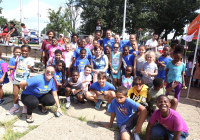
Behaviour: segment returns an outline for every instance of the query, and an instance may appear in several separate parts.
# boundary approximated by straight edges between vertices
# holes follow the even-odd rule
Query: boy
[[[111,114],[110,123],[108,127],[112,127],[113,122],[116,115],[116,120],[118,125],[120,129],[120,135],[122,140],[130,140],[131,138],[130,130],[134,128],[135,126],[135,130],[134,133],[140,133],[142,125],[146,117],[147,113],[147,111],[144,106],[143,106],[127,97],[128,90],[123,86],[120,86],[116,91],[116,98],[112,100],[110,107],[108,110]],[[133,111],[134,109],[135,113]]]
[[[154,138],[163,137],[168,140],[185,140],[188,135],[189,135],[188,131],[188,127],[183,119],[180,114],[172,109],[170,109],[171,105],[171,104],[168,97],[164,95],[160,95],[157,99],[157,106],[159,109],[154,112],[151,117],[146,130],[146,140],[150,140],[150,135]],[[160,122],[158,123],[155,125],[156,122]]]
[[[82,83],[82,88],[84,92],[88,91],[88,86],[92,80],[91,72],[92,70],[92,66],[90,65],[86,65],[84,69],[84,71],[80,72],[80,75],[79,79]]]
[[[77,99],[82,102],[84,99],[84,97],[82,93],[82,82],[78,79],[79,77],[79,72],[77,70],[73,70],[72,73],[72,77],[68,78],[65,85],[66,89],[65,87],[65,93],[67,101],[66,105],[66,109],[69,109],[71,104],[70,99],[70,93],[72,93],[74,95],[75,99],[75,103],[77,103],[76,100]]]
[[[90,91],[86,92],[85,97],[86,95],[86,98],[95,102],[95,109],[99,109],[102,103],[102,100],[108,100],[106,107],[109,108],[111,102],[115,97],[115,87],[111,84],[108,82],[107,81],[106,73],[104,72],[99,72],[97,77],[98,79],[98,81],[92,84],[89,88]]]
[[[80,52],[80,57],[76,59],[74,65],[73,70],[78,70],[79,72],[79,73],[83,71],[84,71],[84,69],[85,65],[89,65],[90,63],[88,59],[86,57],[86,49],[81,49]]]
[[[27,45],[29,44],[27,42],[28,38],[28,34],[29,32],[24,23],[21,23],[22,31],[23,35],[22,42]]]
[[[169,92],[173,89],[178,85],[178,82],[173,82],[172,86],[170,88],[166,89],[165,90],[164,84],[164,80],[161,78],[155,78],[153,81],[153,87],[148,91],[147,98],[148,105],[150,113],[152,113],[159,108],[156,107],[156,105],[157,97],[161,95],[164,95]],[[176,110],[178,104],[178,100],[175,98],[174,97],[171,101],[171,108],[175,110]]]
[[[101,22],[99,18],[97,21],[97,25],[95,26],[95,30],[94,35],[96,32],[100,32],[102,37],[103,33],[103,25],[102,27]]]

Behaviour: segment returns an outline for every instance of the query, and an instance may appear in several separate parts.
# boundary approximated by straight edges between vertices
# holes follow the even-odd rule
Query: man
[[[154,33],[152,37],[152,39],[147,40],[146,45],[145,43],[146,51],[151,50],[155,52],[156,53],[157,53],[157,49],[158,43],[157,44],[158,34],[156,33]]]
[[[106,32],[106,38],[103,39],[103,43],[100,45],[104,48],[104,52],[106,55],[105,49],[106,45],[108,45],[113,46],[114,42],[114,40],[112,36],[112,32],[109,28]]]

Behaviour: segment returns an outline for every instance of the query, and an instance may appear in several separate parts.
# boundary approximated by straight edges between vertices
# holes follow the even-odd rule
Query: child
[[[163,39],[159,39],[158,41],[157,52],[160,52],[158,53],[163,54],[163,47],[164,49],[163,43]]]
[[[57,60],[56,63],[55,71],[54,76],[57,82],[58,88],[58,95],[65,95],[65,90],[64,85],[66,81],[66,68],[65,64],[63,60]]]
[[[65,46],[66,44],[70,44],[71,43],[69,38],[68,37],[64,37],[63,39],[64,43],[62,46],[62,47],[65,51]],[[72,49],[72,46],[71,47]]]
[[[178,84],[179,83],[175,81],[173,82],[171,87],[167,89],[165,89],[164,84],[164,80],[161,78],[155,78],[153,81],[153,86],[148,92],[147,98],[148,106],[150,113],[152,113],[159,108],[156,107],[156,103],[157,97],[159,97],[160,95],[164,95],[168,92],[175,88]],[[171,108],[174,110],[176,110],[178,104],[178,100],[175,98],[174,97],[171,101],[171,106],[172,104]]]
[[[18,93],[20,88],[19,86],[19,82],[26,80],[30,77],[30,70],[33,71],[34,69],[34,60],[30,57],[29,56],[31,49],[31,47],[27,45],[22,45],[21,48],[21,55],[17,61],[16,62],[16,69],[14,73],[13,91],[13,97],[14,105],[7,114],[8,115],[12,114],[19,111],[20,110],[18,102]],[[26,113],[26,107],[23,107],[23,109],[22,113]]]
[[[99,45],[97,44],[101,45],[97,42],[99,41],[94,39],[93,42],[93,46]],[[93,48],[94,48],[95,47],[93,47]],[[91,50],[92,50],[92,49],[91,48]]]
[[[96,32],[100,32],[102,37],[103,33],[103,25],[102,27],[101,22],[99,18],[97,21],[97,25],[95,27],[94,35]]]
[[[157,63],[158,67],[158,73],[157,77],[159,77],[163,79],[164,81],[165,79],[165,68],[168,62],[169,62],[173,59],[169,56],[170,50],[169,46],[165,46],[167,47],[164,47],[162,56],[160,56]]]
[[[99,72],[98,75],[98,81],[92,84],[91,85],[89,88],[90,91],[86,92],[85,97],[86,95],[86,98],[95,102],[95,109],[99,109],[102,103],[102,100],[108,100],[106,107],[109,108],[111,102],[115,97],[115,87],[111,84],[108,82],[107,81],[106,73],[104,72]]]
[[[111,50],[111,46],[110,45],[106,45],[105,50],[107,57],[110,58]],[[103,51],[102,50],[102,52],[103,52]]]
[[[72,77],[69,77],[66,82],[65,87],[66,87],[65,90],[66,92],[65,93],[67,101],[66,105],[66,109],[69,109],[71,104],[70,99],[70,94],[72,93],[78,100],[83,102],[84,100],[84,96],[82,92],[82,83],[79,79],[79,72],[77,70],[73,70],[72,73]]]
[[[146,50],[144,45],[140,45],[142,46],[139,46],[138,50],[139,48],[139,55],[135,57],[134,62],[134,78],[138,77],[137,76],[141,77],[144,75],[141,74],[141,70],[143,66],[143,65],[145,62],[145,52]]]
[[[15,55],[11,58],[10,58],[8,66],[9,69],[10,67],[10,73],[12,73],[12,72],[15,67],[16,58],[20,56],[21,54],[21,48],[19,47],[14,47],[13,51],[13,55]]]
[[[152,136],[152,138],[164,137],[164,139],[171,140],[186,140],[186,136],[187,138],[189,134],[188,131],[188,127],[183,119],[179,113],[172,109],[170,109],[171,105],[168,97],[164,95],[160,95],[157,99],[157,106],[159,109],[154,112],[151,117],[146,130],[146,140],[150,140]],[[157,122],[159,123],[156,123]]]
[[[116,116],[116,120],[119,127],[120,131],[121,140],[129,140],[131,139],[131,135],[130,131],[135,127],[135,131],[132,133],[136,134],[141,132],[141,128],[143,123],[145,119],[147,114],[147,110],[141,105],[128,98],[127,97],[127,92],[128,92],[126,88],[122,86],[120,86],[116,91],[116,98],[112,100],[111,104],[108,110],[110,112],[111,112],[110,122],[108,126],[105,127],[112,127],[115,116]]]
[[[123,48],[123,52],[122,65],[123,65],[122,70],[122,74],[125,75],[125,71],[127,66],[129,65],[133,67],[134,63],[135,56],[133,54],[129,54],[129,46],[127,45],[126,44]],[[131,76],[133,72],[132,70],[131,74]],[[132,69],[133,71],[133,68]]]
[[[145,56],[145,60],[148,61],[144,63],[141,70],[141,74],[143,74],[143,80],[144,80],[146,85],[150,87],[152,87],[153,84],[152,83],[155,77],[157,76],[158,72],[158,68],[155,62],[156,57],[154,52],[153,51],[150,51],[146,52]]]
[[[148,88],[148,86],[144,84],[144,82],[142,78],[140,77],[136,77],[133,82],[133,87],[128,90],[128,94],[127,96],[136,102],[141,104],[146,107],[148,106],[147,101],[146,103]]]
[[[133,78],[133,76],[131,76],[133,70],[131,65],[128,65],[126,68],[125,73],[126,74],[122,76],[122,86],[126,87],[129,91],[130,88],[132,88]]]
[[[114,83],[115,89],[116,87],[121,85],[121,72],[122,58],[122,54],[118,51],[119,49],[119,43],[114,43],[113,48],[114,50],[111,54],[109,59],[111,71],[111,73]]]
[[[134,43],[131,44],[132,49],[129,51],[129,54],[132,54],[136,57],[138,54],[138,47],[137,49],[138,45],[138,44],[136,40],[132,42]]]
[[[64,49],[62,47],[58,46],[58,43],[56,37],[52,37],[52,44],[47,46],[47,49],[45,49],[49,51],[49,56],[47,60],[49,60],[49,58],[54,57],[55,51],[55,50],[60,49],[58,50],[64,51]]]
[[[72,52],[71,50],[72,46],[71,43],[66,43],[68,44],[63,44],[65,45],[65,49],[63,53],[63,56],[66,67],[66,77],[71,77],[71,72],[73,68],[72,63],[73,50]]]
[[[186,66],[187,67],[186,74],[186,85],[189,85],[189,82],[190,78],[193,65],[193,63],[194,55],[190,55],[188,58],[188,62]]]
[[[81,49],[80,52],[80,57],[75,60],[74,66],[73,70],[78,70],[79,72],[79,73],[83,71],[84,71],[84,67],[87,65],[90,65],[90,63],[88,59],[86,57],[86,49]]]
[[[90,50],[94,48],[93,43],[93,37],[94,36],[90,35],[88,37],[88,43],[85,47],[85,48],[89,48]]]
[[[196,65],[196,69],[194,74],[193,79],[192,85],[194,86],[195,81],[198,79],[198,83],[197,87],[199,87],[200,85],[200,57],[199,55],[198,60]]]
[[[28,38],[28,34],[29,32],[24,23],[21,23],[22,31],[22,32],[24,35],[23,34],[22,42],[27,45],[29,44],[27,42]]]
[[[6,101],[3,99],[3,95],[4,93],[2,88],[4,84],[9,82],[7,71],[7,67],[6,69],[7,63],[3,60],[1,59],[2,53],[1,49],[0,51],[0,105],[1,105]]]
[[[171,62],[167,63],[166,67],[165,78],[165,85],[167,85],[166,88],[167,88],[171,87],[173,81],[177,81],[179,82],[178,87],[177,85],[175,89],[175,93],[174,97],[178,99],[179,102],[179,99],[181,91],[181,86],[182,84],[184,88],[185,86],[185,81],[184,77],[185,71],[185,64],[182,62],[181,61],[183,49],[184,48],[180,45],[176,45],[175,49],[173,53],[173,60]],[[166,95],[167,95],[170,93],[168,92]]]
[[[56,65],[56,62],[59,60],[63,60],[64,62],[64,59],[62,57],[62,51],[58,49],[56,50],[55,51],[55,56],[49,58],[48,63],[47,61],[47,66],[52,65],[55,69]]]

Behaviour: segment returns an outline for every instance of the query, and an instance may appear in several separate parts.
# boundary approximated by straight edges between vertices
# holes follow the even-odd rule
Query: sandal
[[[29,123],[33,123],[34,121],[31,115],[30,119],[29,117],[28,119],[26,115],[26,122]]]
[[[44,114],[47,114],[48,112],[49,111],[45,108],[44,110],[42,107],[43,106],[38,106],[39,110]]]

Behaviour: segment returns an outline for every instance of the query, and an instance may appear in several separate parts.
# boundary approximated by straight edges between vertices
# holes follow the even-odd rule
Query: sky
[[[29,30],[30,29],[34,29],[38,30],[38,0],[22,0],[23,2],[23,14],[24,18],[23,21]],[[47,23],[49,22],[48,17],[48,10],[49,8],[57,10],[59,7],[60,6],[65,6],[65,1],[67,0],[56,0],[58,1],[52,0],[39,0],[39,9],[41,17],[40,18],[40,31],[44,28],[45,28]],[[2,13],[0,16],[4,16],[7,20],[11,20],[15,19],[19,21],[20,21],[20,0],[2,0],[2,1],[0,4],[1,7],[3,8]]]

